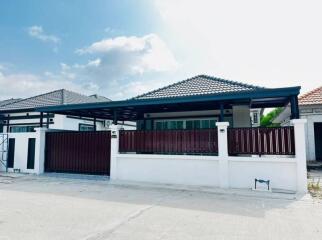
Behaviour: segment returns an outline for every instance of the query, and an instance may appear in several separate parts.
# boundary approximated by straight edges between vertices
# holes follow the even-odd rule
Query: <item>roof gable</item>
[[[249,91],[253,91],[265,88],[261,87],[255,86],[237,82],[213,77],[205,75],[199,75],[192,78],[187,79],[173,84],[138,96],[133,99],[151,99],[166,98],[188,96],[216,94],[229,93],[236,92]]]
[[[299,98],[299,105],[315,105],[322,104],[322,86],[320,87],[315,89],[305,94],[300,97]]]
[[[12,110],[35,109],[33,108],[52,106],[62,105],[66,104],[70,104],[89,103],[100,102],[99,99],[83,95],[78,93],[63,89],[58,90],[51,92],[20,100],[12,103],[13,104],[7,104],[3,106],[0,106],[0,111]]]

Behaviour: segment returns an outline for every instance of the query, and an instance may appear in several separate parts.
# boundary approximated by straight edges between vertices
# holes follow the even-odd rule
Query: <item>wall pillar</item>
[[[306,153],[306,146],[305,125],[307,121],[306,119],[292,119],[291,123],[294,127],[295,149],[296,154],[295,156],[297,164],[297,192],[304,193],[308,192],[307,191],[307,169],[306,162],[307,164]]]
[[[229,188],[229,177],[228,148],[227,127],[229,126],[229,122],[217,122],[216,124],[218,131],[218,148],[219,164],[219,168],[220,178],[219,180],[220,188]]]
[[[45,155],[45,148],[46,132],[47,128],[36,128],[37,138],[36,136],[35,153],[35,162],[34,169],[36,174],[40,174],[44,173]]]
[[[113,124],[110,126],[111,132],[111,149],[110,154],[111,152],[110,161],[110,179],[114,180],[117,179],[117,161],[116,157],[119,151],[119,131],[121,127],[120,125]]]

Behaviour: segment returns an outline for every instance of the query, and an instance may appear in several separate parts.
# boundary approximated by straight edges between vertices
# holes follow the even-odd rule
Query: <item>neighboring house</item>
[[[249,91],[253,91],[265,89],[265,88],[217,78],[204,75],[200,75],[147,93],[133,98],[135,100],[148,100],[170,98],[175,98],[187,96],[197,96],[213,94],[217,94],[222,95],[230,93],[240,93]],[[220,109],[214,110],[180,111],[179,107],[177,112],[167,112],[166,109],[161,113],[152,113],[154,112],[144,113],[144,120],[138,120],[138,129],[154,129],[158,130],[169,129],[192,129],[215,128],[215,122],[219,121],[220,115]],[[260,124],[260,119],[263,113],[262,108],[253,108],[250,102],[241,101],[240,104],[225,104],[224,115],[224,121],[230,122],[230,127],[258,127]]]
[[[307,151],[307,160],[313,160],[322,161],[322,86],[315,89],[299,97],[299,104],[300,118],[307,119],[307,126],[306,137],[307,147],[306,145]],[[279,123],[283,126],[288,126],[290,123],[291,108],[288,106],[274,119],[273,123]]]
[[[0,107],[3,107],[4,106],[15,102],[21,100],[20,98],[15,99],[11,98],[13,99],[9,99],[1,101],[0,102]],[[3,131],[3,128],[4,124],[3,120],[0,119],[0,133],[4,132]],[[1,113],[0,116],[1,118]]]
[[[108,121],[96,119],[96,126],[94,126],[94,119],[75,117],[53,114],[46,114],[44,115],[34,110],[39,107],[62,105],[68,104],[91,103],[108,101],[112,101],[107,98],[95,95],[87,96],[63,89],[62,89],[51,92],[24,99],[14,99],[6,100],[2,105],[0,102],[0,120],[2,123],[2,132],[6,133],[13,132],[33,132],[35,128],[42,126],[52,129],[86,131],[92,130],[96,127],[97,130],[108,130]]]
[[[48,131],[108,131],[112,121],[104,118],[100,118],[90,117],[54,114],[50,113],[46,114],[37,111],[37,108],[62,105],[80,104],[106,102],[110,102],[110,99],[96,95],[87,96],[64,89],[54,91],[24,99],[11,99],[0,102],[0,170],[6,169],[10,171],[14,169],[23,172],[35,172],[34,168],[28,159],[35,159],[36,144],[39,144],[39,136],[35,129],[40,128],[44,128]],[[125,122],[119,122],[124,129],[135,129],[135,123]]]

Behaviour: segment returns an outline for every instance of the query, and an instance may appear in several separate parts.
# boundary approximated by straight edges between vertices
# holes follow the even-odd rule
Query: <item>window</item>
[[[80,122],[79,127],[79,131],[94,131],[95,130],[93,125],[87,124],[81,124]]]
[[[11,126],[10,128],[10,132],[14,133],[25,132],[35,132],[35,128],[39,126]]]
[[[216,126],[215,124],[217,120],[215,119],[189,119],[187,120],[159,120],[155,121],[154,129],[159,130],[173,129],[171,130],[179,129],[200,129],[215,128]]]
[[[253,122],[254,124],[258,123],[258,114],[259,113],[255,112],[253,114]]]

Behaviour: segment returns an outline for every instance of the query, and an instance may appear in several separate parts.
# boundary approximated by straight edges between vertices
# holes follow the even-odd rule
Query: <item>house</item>
[[[135,100],[143,100],[164,99],[168,98],[173,99],[181,97],[186,97],[201,96],[215,94],[222,95],[232,93],[253,92],[251,91],[263,90],[264,88],[232,81],[226,80],[205,75],[199,75],[153,91],[143,94],[132,99]],[[220,115],[220,109],[189,111],[180,111],[180,110],[168,112],[164,108],[164,111],[155,113],[151,112],[144,113],[144,119],[138,121],[138,129],[153,129],[157,130],[170,129],[194,129],[215,128],[215,122],[219,121]],[[229,122],[231,127],[258,127],[260,124],[260,118],[263,112],[262,108],[253,107],[250,101],[241,100],[238,104],[233,104],[228,102],[222,106],[226,108],[223,111],[223,120]]]
[[[108,131],[111,123],[110,120],[92,117],[88,117],[56,114],[49,113],[47,114],[37,111],[37,108],[61,105],[91,103],[106,102],[110,102],[110,99],[96,95],[87,96],[64,89],[61,89],[24,99],[11,99],[0,102],[0,135],[0,170],[18,171],[31,173],[35,171],[33,165],[28,163],[28,159],[34,159],[34,152],[37,144],[36,140],[38,135],[35,130],[38,128],[45,128],[49,131]],[[127,129],[136,127],[134,123],[120,122],[123,128]]]
[[[306,170],[306,152],[302,147],[305,143],[304,132],[305,120],[299,119],[298,102],[299,87],[267,88],[226,80],[204,75],[199,75],[188,79],[126,100],[95,103],[71,104],[37,108],[42,114],[55,114],[112,120],[111,131],[104,131],[88,134],[84,132],[47,132],[43,135],[39,129],[39,142],[45,141],[45,146],[39,146],[35,167],[37,173],[48,172],[58,172],[100,174],[109,176],[113,180],[120,180],[219,187],[224,188],[253,188],[255,179],[270,180],[270,188],[305,192],[307,187]],[[292,127],[259,128],[253,126],[256,121],[256,113],[252,123],[250,115],[253,109],[260,114],[263,108],[280,107],[291,104]],[[122,121],[137,121],[137,129],[125,130],[118,124]]]
[[[29,132],[33,132],[35,128],[45,126],[50,129],[79,130],[79,131],[90,130],[94,130],[94,119],[90,119],[60,115],[49,114],[43,115],[35,110],[39,107],[51,106],[78,103],[90,103],[106,101],[110,101],[109,99],[95,95],[91,96],[87,96],[63,89],[58,90],[39,95],[24,99],[9,99],[0,104],[0,120],[2,123],[2,132],[6,133]],[[96,128],[99,130],[107,129],[105,121],[99,120],[96,123]]]
[[[307,120],[306,143],[307,141],[306,149],[307,155],[307,159],[310,160],[322,161],[322,86],[302,95],[299,99],[299,106],[300,118]],[[272,122],[281,124],[283,126],[288,126],[290,123],[290,119],[291,111],[288,105]]]

